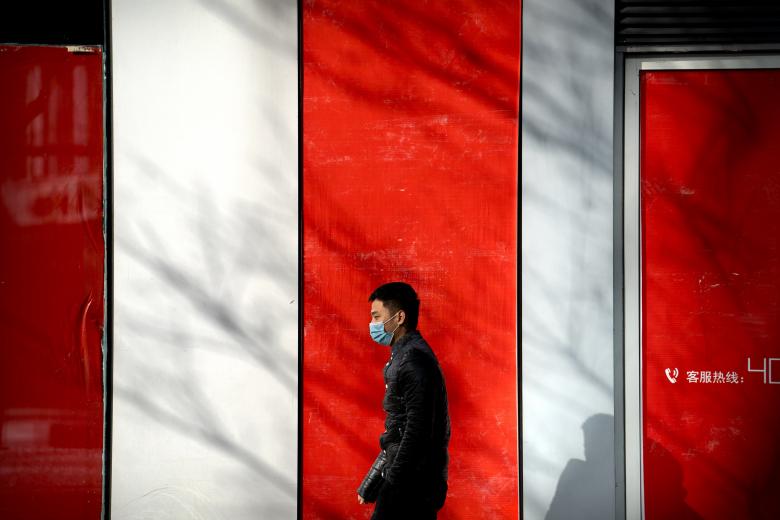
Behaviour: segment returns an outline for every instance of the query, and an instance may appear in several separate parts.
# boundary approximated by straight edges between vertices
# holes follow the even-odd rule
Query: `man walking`
[[[382,345],[391,347],[390,358],[383,371],[386,389],[383,405],[386,415],[385,430],[380,437],[380,445],[386,460],[381,473],[384,481],[379,491],[372,520],[402,519],[407,520],[433,520],[446,499],[448,456],[447,448],[450,436],[450,424],[445,383],[442,372],[435,354],[417,329],[420,302],[414,289],[406,283],[392,282],[378,287],[369,297],[372,318],[369,328],[372,339]],[[361,504],[366,501],[359,493],[358,500]]]

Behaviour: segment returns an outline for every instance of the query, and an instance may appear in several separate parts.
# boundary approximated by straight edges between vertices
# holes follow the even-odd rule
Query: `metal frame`
[[[623,313],[624,290],[623,263],[623,225],[622,210],[623,176],[617,173],[622,171],[623,149],[623,96],[624,61],[622,52],[616,52],[614,58],[615,78],[614,82],[613,141],[614,150],[613,161],[613,243],[613,359],[614,419],[615,505],[615,519],[622,519],[626,518],[625,453],[625,421],[623,389],[624,385],[623,368],[624,364]]]
[[[623,122],[622,192],[616,192],[616,196],[622,195],[622,234],[623,270],[620,279],[616,276],[616,282],[622,282],[624,288],[622,309],[623,325],[623,410],[625,421],[625,518],[629,520],[640,520],[644,518],[644,490],[642,448],[642,371],[641,340],[642,334],[641,275],[642,271],[640,201],[640,72],[650,70],[780,69],[780,55],[733,55],[728,55],[628,57],[624,61]]]

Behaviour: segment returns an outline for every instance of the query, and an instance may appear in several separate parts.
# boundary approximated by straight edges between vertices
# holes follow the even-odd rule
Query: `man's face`
[[[396,313],[387,308],[381,300],[374,300],[371,304],[371,309],[372,323],[380,323],[385,322],[384,329],[387,332],[395,329],[396,325],[395,323],[398,317],[394,318],[388,322],[388,320]]]

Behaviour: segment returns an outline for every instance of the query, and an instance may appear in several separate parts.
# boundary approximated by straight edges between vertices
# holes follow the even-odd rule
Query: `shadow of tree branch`
[[[134,405],[146,415],[163,425],[189,437],[195,437],[204,441],[221,452],[232,457],[238,462],[248,467],[284,494],[293,499],[296,497],[296,484],[252,452],[233,441],[221,432],[215,428],[206,426],[202,423],[190,422],[166,410],[155,403],[143,392],[115,384],[114,392]]]

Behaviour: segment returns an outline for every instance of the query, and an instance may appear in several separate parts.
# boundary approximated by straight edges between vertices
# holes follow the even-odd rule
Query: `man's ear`
[[[405,317],[406,319],[405,311],[401,310],[400,310],[397,317],[399,326],[404,325],[405,325]]]

